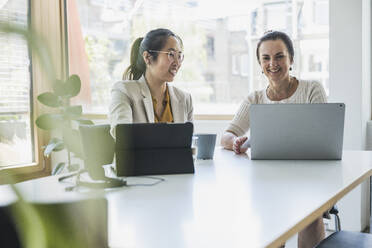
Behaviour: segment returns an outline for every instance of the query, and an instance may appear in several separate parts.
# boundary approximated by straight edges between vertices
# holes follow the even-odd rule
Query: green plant
[[[79,168],[78,165],[71,164],[71,151],[78,157],[82,157],[80,143],[79,134],[75,127],[80,123],[87,124],[93,124],[93,121],[82,119],[82,106],[70,106],[70,98],[79,94],[81,86],[80,78],[76,75],[72,75],[66,81],[56,80],[56,75],[51,58],[50,52],[46,47],[44,41],[30,29],[0,21],[0,31],[6,34],[16,34],[22,36],[26,41],[32,51],[39,59],[40,64],[46,74],[48,80],[52,85],[53,91],[43,93],[38,96],[38,100],[43,104],[56,110],[52,113],[43,114],[38,117],[35,124],[40,128],[49,131],[54,130],[62,132],[62,138],[51,138],[48,144],[44,148],[44,156],[48,157],[53,151],[60,151],[66,148],[68,156],[67,168],[71,171]],[[65,168],[66,163],[62,162],[55,167],[52,174],[57,174]]]
[[[76,164],[71,164],[71,157],[70,152],[72,152],[78,157],[82,158],[82,151],[80,143],[80,137],[79,132],[76,128],[80,124],[93,124],[92,120],[82,119],[82,105],[71,105],[70,102],[71,98],[76,96],[79,94],[81,87],[81,82],[79,76],[75,75],[71,75],[66,81],[56,80],[53,85],[53,92],[46,92],[41,94],[37,97],[38,101],[47,106],[55,109],[57,111],[40,115],[36,120],[36,124],[39,128],[47,131],[58,130],[62,132],[62,138],[51,138],[49,142],[45,147],[44,152],[44,156],[48,157],[53,151],[60,151],[66,148],[68,156],[68,170],[71,171],[78,170],[79,166]],[[57,174],[62,171],[66,164],[65,162],[60,162],[55,168],[51,174]]]
[[[43,248],[60,248],[81,247],[98,248],[107,247],[107,201],[101,194],[97,194],[89,196],[83,196],[78,199],[55,202],[51,200],[48,202],[34,202],[27,200],[21,186],[9,185],[13,191],[16,201],[7,206],[2,206],[2,214],[4,214],[4,207],[13,220],[4,228],[4,223],[0,223],[4,229],[8,229],[2,235],[12,234],[12,229],[16,231],[16,236],[20,239],[16,240],[5,237],[5,241],[11,242],[11,246],[4,242],[4,247]],[[4,241],[4,236],[1,240]]]
[[[13,220],[21,242],[21,247],[34,248],[40,248],[53,247],[57,248],[74,247],[107,247],[105,233],[107,229],[102,229],[102,224],[106,221],[107,205],[105,197],[93,202],[82,199],[83,205],[81,206],[79,201],[63,203],[59,201],[56,203],[38,203],[34,204],[25,200],[15,186],[11,184],[10,186],[18,200],[11,208],[10,214]],[[81,106],[71,106],[70,101],[71,97],[78,95],[80,91],[81,83],[79,77],[75,75],[70,76],[66,81],[55,80],[55,74],[50,54],[43,41],[31,30],[0,21],[0,29],[1,35],[6,34],[16,34],[21,36],[27,41],[28,45],[34,54],[38,57],[42,68],[43,68],[50,83],[53,83],[53,91],[43,93],[38,96],[38,100],[45,105],[54,108],[53,113],[39,115],[36,121],[36,125],[42,129],[49,131],[52,130],[58,130],[62,131],[62,139],[56,138],[52,138],[49,143],[45,148],[44,155],[49,156],[51,152],[61,150],[66,147],[68,151],[69,161],[70,166],[70,150],[80,157],[81,151],[78,131],[72,127],[74,123],[92,124],[91,120],[85,120],[81,118]],[[58,165],[54,173],[58,173],[64,166]],[[12,183],[12,176],[5,172],[4,174]],[[11,116],[2,120],[8,120],[15,117]],[[84,229],[84,233],[80,231]]]

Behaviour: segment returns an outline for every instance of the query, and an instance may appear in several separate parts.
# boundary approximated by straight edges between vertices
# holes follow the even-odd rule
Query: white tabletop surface
[[[197,161],[194,174],[173,175],[159,176],[166,180],[154,186],[127,187],[105,192],[109,205],[109,241],[111,247],[226,247],[276,247],[321,215],[338,200],[372,174],[372,152],[362,151],[344,151],[343,160],[337,161],[251,161],[248,155],[236,155],[229,151],[216,147],[214,160]],[[17,186],[29,200],[40,202],[74,200],[87,195],[77,192],[67,192],[63,189],[69,185],[56,182],[58,178],[54,176],[21,183]],[[150,183],[154,181],[146,178],[128,178],[128,183]],[[12,198],[11,193],[7,194],[7,186],[1,186],[2,200]]]
[[[276,247],[306,226],[318,217],[344,195],[372,174],[372,152],[352,151],[345,151],[341,161],[251,161],[247,155],[235,155],[229,151],[217,147],[214,160],[197,161],[194,175],[184,175],[162,176],[166,181],[152,187],[135,187],[109,194],[110,228],[109,232],[110,244],[115,247]]]

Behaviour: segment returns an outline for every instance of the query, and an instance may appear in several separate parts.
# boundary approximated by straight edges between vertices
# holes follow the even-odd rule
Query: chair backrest
[[[82,149],[84,157],[84,167],[88,172],[92,179],[96,179],[96,180],[104,178],[104,170],[102,165],[109,164],[113,162],[115,146],[115,142],[110,133],[110,125],[106,124],[101,124],[99,125],[80,125],[79,127],[81,139]]]

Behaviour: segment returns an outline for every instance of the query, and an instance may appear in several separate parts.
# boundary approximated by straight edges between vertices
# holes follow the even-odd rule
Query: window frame
[[[37,128],[34,122],[39,115],[45,112],[46,108],[41,105],[37,100],[37,96],[41,93],[51,89],[51,85],[45,72],[44,71],[38,58],[34,52],[30,51],[31,71],[31,116],[33,136],[33,149],[35,158],[35,162],[32,163],[6,167],[0,169],[0,184],[13,183],[40,177],[50,175],[51,173],[51,163],[50,158],[43,157],[43,147],[49,142],[50,134]],[[41,37],[51,52],[51,57],[55,70],[57,78],[62,79],[66,78],[66,63],[65,32],[65,25],[64,21],[65,17],[64,4],[64,0],[49,1],[39,0],[28,0],[29,4],[30,24],[31,29]]]

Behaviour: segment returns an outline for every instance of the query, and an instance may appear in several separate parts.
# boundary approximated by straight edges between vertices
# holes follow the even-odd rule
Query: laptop
[[[251,159],[279,159],[288,160],[292,159],[305,160],[340,160],[342,156],[344,125],[345,105],[342,103],[324,103],[322,104],[253,104],[250,108],[250,123],[251,129],[250,133],[251,155]]]
[[[192,155],[191,144],[193,132],[193,125],[190,121],[186,123],[148,123],[120,124],[116,126],[116,132],[115,155],[117,176],[128,176],[151,175],[167,174],[194,173],[194,167]]]

